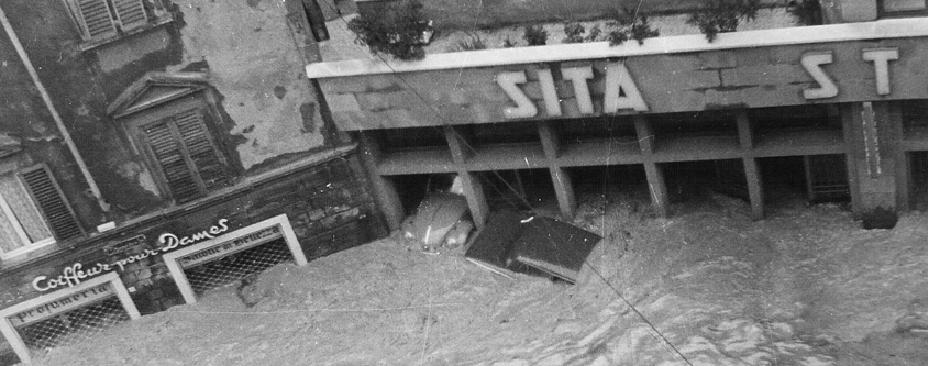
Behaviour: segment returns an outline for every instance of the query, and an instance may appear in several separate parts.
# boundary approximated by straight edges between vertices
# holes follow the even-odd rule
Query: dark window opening
[[[907,101],[899,102],[902,113],[904,139],[923,139],[928,138],[928,106],[925,100],[916,100],[912,101]]]
[[[841,202],[849,200],[850,196],[846,159],[844,155],[838,154],[831,155],[816,155],[804,157],[806,173],[807,194],[808,198],[811,203],[827,202]]]
[[[789,131],[830,130],[841,130],[841,121],[836,108],[830,105],[818,104],[820,105],[809,105],[786,107],[752,109],[748,114],[755,134],[760,137],[770,133]]]
[[[510,144],[535,143],[540,143],[540,138],[538,132],[538,125],[534,122],[512,122],[508,123],[475,124],[463,126],[459,129],[466,140],[475,145]]]
[[[521,210],[528,211],[543,208],[552,208],[556,210],[557,204],[549,169],[520,169],[518,170],[501,170],[478,172],[477,175],[488,201],[491,211],[500,209]]]
[[[415,127],[411,128],[406,128],[382,130],[373,131],[374,136],[378,139],[381,148],[385,153],[425,149],[447,148],[447,141],[442,127]]]
[[[403,209],[404,215],[410,215],[414,213],[424,198],[431,192],[445,192],[449,191],[452,185],[455,174],[419,174],[417,175],[404,175],[388,177],[394,184],[397,189]]]
[[[652,130],[659,140],[661,136],[738,136],[737,124],[733,116],[728,113],[713,111],[707,112],[677,113],[660,115],[649,117],[652,126]]]
[[[911,182],[909,187],[911,200],[914,203],[913,208],[920,211],[924,211],[928,210],[928,151],[921,151],[908,153],[909,173],[911,177]]]
[[[578,202],[596,202],[604,198],[614,202],[619,201],[638,202],[629,204],[635,205],[650,204],[650,193],[643,165],[614,165],[612,166],[595,166],[566,168],[567,172],[572,180]]]
[[[621,118],[613,116],[605,116],[601,118],[562,121],[556,122],[555,125],[562,138],[564,143],[571,144],[577,144],[589,142],[597,142],[612,141],[629,142],[637,140],[637,136],[633,122],[628,118]]]
[[[725,195],[747,201],[749,196],[742,159],[723,159],[721,160],[714,160],[666,163],[658,165],[663,172],[670,202],[680,202],[697,201],[705,198],[712,192]]]

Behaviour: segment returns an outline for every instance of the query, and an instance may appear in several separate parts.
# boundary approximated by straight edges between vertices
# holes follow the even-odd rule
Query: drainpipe
[[[35,69],[22,44],[14,31],[10,22],[2,8],[0,8],[0,23],[7,34],[33,82],[40,94],[42,99],[55,122],[58,129],[66,143],[71,153],[75,159],[82,174],[89,187],[91,193],[97,201],[101,208],[105,210],[106,204],[103,202],[99,188],[90,173],[73,140],[70,135],[62,119],[54,105],[47,91],[39,78]]]

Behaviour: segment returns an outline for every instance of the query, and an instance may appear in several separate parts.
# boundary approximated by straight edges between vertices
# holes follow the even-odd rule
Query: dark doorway
[[[908,153],[909,172],[911,176],[910,191],[911,200],[913,204],[913,208],[920,211],[924,211],[928,210],[928,151],[920,151],[918,152],[912,152]]]
[[[545,205],[550,205],[553,201],[556,205],[556,199],[549,169],[520,169],[518,170],[499,170],[478,172],[479,181],[483,186],[491,211],[499,209],[534,210]]]
[[[663,170],[669,196],[671,202],[684,202],[704,197],[708,192],[713,191],[729,196],[748,201],[749,196],[742,161],[738,159],[722,159],[716,160],[666,163],[660,165]]]
[[[429,192],[444,191],[450,190],[455,174],[420,174],[418,175],[403,175],[390,177],[393,181],[397,189],[403,208],[404,215],[409,215],[415,212],[419,204]]]

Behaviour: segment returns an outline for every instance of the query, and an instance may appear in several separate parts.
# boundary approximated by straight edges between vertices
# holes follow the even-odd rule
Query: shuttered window
[[[134,29],[147,23],[147,17],[142,0],[111,0],[117,18],[121,27],[122,31],[126,32]]]
[[[143,126],[142,130],[152,158],[158,164],[167,187],[176,202],[183,203],[204,196],[209,190],[228,185],[229,177],[225,164],[210,135],[204,120],[204,113],[199,110],[190,110],[165,119]]]
[[[170,17],[161,0],[151,0],[151,6],[146,7],[144,0],[64,0],[68,6],[78,24],[84,41],[93,42],[116,38],[122,33],[129,32],[158,20]]]
[[[107,38],[115,35],[117,31],[107,4],[107,0],[78,0],[78,13],[85,32],[85,38]]]
[[[11,257],[60,240],[64,240],[79,236],[83,233],[71,208],[64,197],[50,171],[43,165],[24,170],[19,174],[0,177],[0,257]]]

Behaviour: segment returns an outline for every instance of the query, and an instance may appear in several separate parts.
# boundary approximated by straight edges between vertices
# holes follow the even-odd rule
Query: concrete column
[[[539,134],[548,163],[549,169],[561,213],[564,219],[572,219],[575,213],[577,203],[571,177],[567,174],[566,170],[557,163],[557,158],[560,154],[561,148],[560,138],[556,131],[550,122],[543,121],[538,123]]]
[[[670,213],[667,190],[662,167],[655,163],[652,158],[654,147],[654,137],[650,122],[643,116],[637,115],[633,117],[640,148],[641,150],[643,163],[651,195],[652,204],[658,214],[662,217],[667,217]]]
[[[753,220],[760,220],[764,218],[764,206],[763,183],[762,177],[759,172],[757,159],[753,155],[753,132],[747,110],[742,110],[737,113],[736,118],[740,143],[743,153],[742,161],[748,188]]]
[[[377,173],[377,168],[380,157],[380,148],[376,139],[367,132],[360,132],[360,139],[362,152],[362,159],[365,169],[368,173],[372,185],[374,198],[380,210],[383,214],[387,225],[390,231],[399,230],[405,215],[398,192],[392,179],[381,175]]]
[[[894,129],[901,128],[901,115],[894,111],[895,106],[890,102],[863,102],[843,104],[841,112],[849,161],[848,167],[852,194],[852,205],[855,213],[864,215],[879,208],[893,211],[897,211],[897,165],[905,162],[897,162],[898,136]]]
[[[475,226],[479,229],[483,228],[489,214],[489,208],[483,188],[476,175],[468,171],[466,167],[467,158],[472,155],[472,150],[461,134],[452,126],[445,126],[444,131],[445,135],[457,173],[463,184],[464,191]]]

